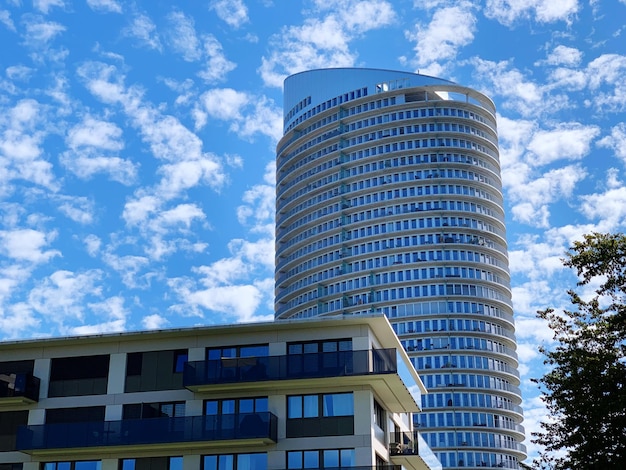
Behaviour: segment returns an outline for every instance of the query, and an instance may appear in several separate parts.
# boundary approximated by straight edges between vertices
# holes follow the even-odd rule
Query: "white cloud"
[[[96,11],[108,13],[122,13],[122,8],[119,2],[115,0],[87,0],[87,5],[92,9]]]
[[[508,109],[512,109],[518,112],[523,116],[532,115],[547,107],[553,107],[552,104],[545,99],[543,89],[537,84],[525,79],[524,75],[518,70],[509,68],[511,64],[507,61],[493,62],[478,58],[472,60],[476,73],[476,79],[480,80],[485,86],[491,86],[492,90],[492,95],[498,95],[502,97],[503,107]]]
[[[269,57],[263,57],[259,73],[267,86],[282,87],[285,76],[309,69],[331,67],[346,67],[353,66],[357,55],[349,50],[349,43],[364,33],[391,24],[396,17],[392,4],[386,1],[378,0],[355,1],[351,0],[340,0],[333,2],[316,1],[316,5],[321,13],[327,13],[321,18],[313,17],[305,19],[304,24],[300,26],[285,26],[280,33],[270,37],[269,46],[271,52]]]
[[[28,299],[29,306],[49,319],[61,325],[67,317],[82,320],[85,312],[85,298],[94,296],[99,297],[102,293],[102,287],[97,284],[102,279],[102,272],[94,270],[78,273],[62,270],[53,273],[38,283],[30,292]]]
[[[33,331],[41,322],[36,318],[31,308],[26,303],[20,302],[9,306],[5,309],[0,309],[0,330],[2,338],[14,338],[26,336]]]
[[[221,171],[221,167],[220,163],[216,157],[210,154],[206,154],[201,157],[196,159],[190,159],[160,166],[158,172],[162,177],[156,190],[160,197],[164,199],[171,199],[185,191],[201,184],[218,188],[223,184],[225,176]]]
[[[621,158],[624,163],[626,163],[626,123],[621,122],[611,128],[611,134],[597,141],[597,146],[611,149],[617,157]]]
[[[611,232],[622,228],[626,217],[626,186],[622,184],[621,186],[615,187],[614,181],[605,191],[587,195],[580,196],[582,213],[592,220],[599,220],[601,231]]]
[[[225,80],[228,73],[236,68],[236,64],[230,61],[225,57],[221,43],[212,35],[205,35],[203,38],[204,53],[206,57],[205,69],[198,73],[201,78],[207,82],[212,83]]]
[[[90,256],[95,257],[99,253],[102,242],[100,238],[94,234],[90,234],[85,237],[83,241],[85,245],[87,251]]]
[[[65,31],[67,29],[62,25],[52,21],[44,21],[43,19],[35,17],[29,17],[25,25],[25,43],[32,47],[40,47],[45,45],[51,41],[57,36]]]
[[[161,329],[167,326],[169,322],[166,318],[158,314],[146,315],[142,320],[142,325],[144,329],[150,330],[154,330]]]
[[[258,133],[271,137],[276,144],[282,135],[282,113],[275,103],[263,96],[257,96],[229,88],[221,89],[212,89],[203,94],[200,99],[203,106],[201,112],[220,120],[231,121],[230,130],[242,137],[249,138]]]
[[[50,9],[53,7],[58,7],[62,8],[66,6],[63,0],[33,0],[33,7],[45,14],[49,13]]]
[[[85,197],[75,196],[56,196],[58,210],[71,220],[80,224],[89,224],[93,222],[94,216],[94,202]]]
[[[104,318],[108,321],[91,324],[72,327],[67,329],[69,334],[74,335],[90,335],[125,331],[127,318],[130,312],[124,306],[124,298],[117,296],[106,299],[102,302],[88,303],[87,305],[92,315],[99,319]]]
[[[141,14],[137,14],[133,19],[131,23],[124,31],[125,35],[137,39],[140,45],[156,50],[161,51],[162,47],[160,37],[156,31],[156,27],[152,21],[148,16]]]
[[[615,54],[603,54],[589,63],[586,70],[589,78],[589,88],[593,92],[593,96],[587,102],[588,106],[593,106],[597,111],[602,113],[613,112],[623,112],[626,108],[626,56]],[[609,87],[608,91],[605,87]]]
[[[511,26],[518,20],[531,18],[540,23],[551,23],[559,21],[563,21],[569,24],[579,9],[578,0],[487,0],[485,7],[485,16],[496,20],[505,25]]]
[[[437,62],[454,60],[460,48],[469,44],[473,41],[476,28],[476,18],[472,10],[474,9],[472,3],[463,1],[454,6],[447,6],[436,11],[428,25],[417,24],[415,33],[407,32],[408,39],[416,42],[415,50],[417,55],[416,63],[422,73],[442,74],[443,70]]]
[[[186,16],[182,11],[174,11],[167,16],[172,28],[168,35],[169,42],[175,52],[182,55],[183,59],[189,62],[197,61],[201,56],[202,52],[200,46],[200,42],[196,34],[193,19]]]
[[[16,30],[15,26],[11,18],[10,13],[9,11],[5,10],[0,10],[0,23],[4,24],[6,28],[10,30],[11,31],[15,32]]]
[[[29,229],[14,229],[16,230],[0,231],[0,251],[9,258],[20,261],[25,261],[35,263],[43,263],[49,261],[51,258],[62,255],[58,250],[44,250],[56,236],[55,232],[45,233],[37,230]]]
[[[74,149],[84,146],[91,146],[100,149],[118,151],[124,147],[123,141],[121,141],[122,131],[115,123],[99,120],[89,116],[80,123],[69,129],[66,141],[69,146]]]
[[[122,159],[118,157],[91,156],[93,152],[65,152],[59,156],[60,162],[70,171],[78,177],[82,179],[92,179],[96,174],[103,173],[107,174],[110,180],[118,182],[125,185],[131,185],[136,181],[138,172],[138,166],[131,161]]]
[[[549,205],[557,200],[571,198],[576,184],[586,177],[586,171],[578,165],[570,165],[565,167],[553,169],[534,179],[518,180],[516,186],[510,187],[508,193],[511,199],[512,211],[515,220],[536,227],[549,228]]]
[[[580,64],[582,60],[583,54],[579,49],[562,45],[557,45],[548,56],[545,63],[549,65],[568,66],[572,67]]]
[[[536,131],[528,143],[527,147],[531,154],[526,157],[529,164],[535,166],[545,165],[561,159],[578,160],[589,154],[592,141],[600,134],[600,129],[594,125],[585,125],[575,122],[564,122],[558,124],[554,129],[548,130],[540,130]]]
[[[215,12],[219,18],[233,28],[238,28],[249,21],[247,8],[242,0],[213,0],[210,5],[210,8],[215,11]]]

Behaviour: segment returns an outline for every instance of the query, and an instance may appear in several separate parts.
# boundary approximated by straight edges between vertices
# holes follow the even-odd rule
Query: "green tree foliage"
[[[573,290],[567,291],[573,307],[571,311],[557,312],[552,309],[538,312],[539,317],[545,319],[554,333],[555,347],[541,349],[550,371],[541,378],[534,380],[542,388],[549,415],[541,424],[542,430],[534,434],[533,442],[543,445],[545,449],[535,467],[547,469],[626,469],[626,236],[622,234],[609,234],[593,233],[584,237],[584,241],[573,243],[563,264],[576,270],[580,280],[578,286],[599,285],[592,299],[585,301]]]

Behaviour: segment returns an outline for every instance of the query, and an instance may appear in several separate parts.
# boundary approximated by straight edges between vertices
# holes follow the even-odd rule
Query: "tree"
[[[549,370],[542,378],[532,380],[538,383],[543,392],[549,415],[541,425],[541,431],[533,434],[533,442],[543,445],[545,449],[535,467],[547,469],[621,469],[626,461],[626,236],[622,234],[610,234],[592,233],[573,245],[567,252],[563,265],[575,269],[579,277],[578,286],[600,284],[591,300],[584,300],[573,290],[567,291],[574,309],[558,313],[552,309],[538,312],[539,317],[546,320],[553,331],[556,345],[552,349],[540,348]]]

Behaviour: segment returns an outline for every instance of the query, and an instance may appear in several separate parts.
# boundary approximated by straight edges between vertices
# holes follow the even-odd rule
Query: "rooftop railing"
[[[381,374],[390,374],[398,372],[396,349],[375,349],[371,350],[345,351],[299,354],[276,356],[233,358],[225,358],[212,360],[189,362],[185,364],[183,382],[185,387],[191,387],[205,385],[297,379],[324,378]]]

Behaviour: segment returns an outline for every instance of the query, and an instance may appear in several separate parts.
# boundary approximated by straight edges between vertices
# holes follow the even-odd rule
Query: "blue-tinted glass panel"
[[[182,470],[183,468],[183,459],[182,455],[177,457],[170,457],[169,462],[169,470]]]
[[[267,457],[265,453],[254,453],[252,454],[241,454],[237,455],[237,470],[267,470]]]
[[[124,459],[126,460],[122,460],[122,463],[121,470],[135,470],[135,459]]]
[[[317,451],[305,451],[304,454],[304,468],[318,468],[320,467],[319,462],[319,452]]]
[[[240,351],[239,357],[265,357],[269,355],[269,345],[254,345],[252,346],[241,346]]]
[[[304,406],[303,417],[307,418],[310,417],[315,417],[319,416],[318,403],[318,395],[307,395],[303,397]]]
[[[303,418],[302,401],[302,396],[289,396],[288,399],[288,418]]]
[[[218,413],[218,401],[213,400],[211,401],[206,401],[205,404],[205,415],[217,415]]]
[[[325,468],[334,468],[339,467],[339,450],[323,450],[323,462]]]
[[[101,466],[101,461],[78,461],[80,462],[75,462],[75,470],[100,470]]]
[[[218,459],[218,470],[234,470],[233,466],[234,462],[234,457],[235,456],[226,454],[224,455],[220,455]]]
[[[354,415],[354,410],[353,397],[352,393],[347,393],[343,394],[332,394],[324,395],[323,400],[323,416],[327,417],[334,416],[350,416]]]
[[[215,455],[210,455],[208,456],[204,456],[203,459],[203,470],[217,470],[217,456]]]
[[[293,452],[287,452],[287,469],[299,469],[303,468],[303,457],[302,452],[298,451]]]
[[[340,452],[340,463],[341,467],[351,467],[355,466],[355,450],[353,449],[342,449]]]

